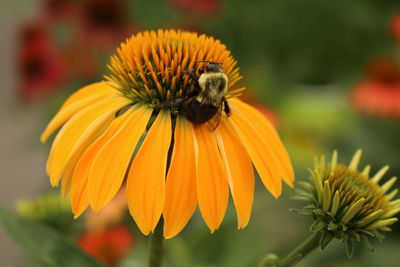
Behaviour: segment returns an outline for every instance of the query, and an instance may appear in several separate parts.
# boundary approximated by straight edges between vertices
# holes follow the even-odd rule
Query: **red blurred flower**
[[[44,0],[44,7],[46,14],[49,18],[54,19],[65,17],[74,16],[76,13],[78,6],[75,1],[71,0]]]
[[[183,11],[198,15],[214,15],[218,12],[220,11],[222,2],[221,0],[170,0],[172,4],[178,8],[182,9]]]
[[[132,34],[132,30],[137,30],[137,28],[129,25],[126,8],[127,8],[121,0],[86,0],[83,4],[82,16],[85,27],[84,35],[88,38],[89,43],[98,47],[106,49],[112,47],[130,34]]]
[[[95,232],[87,232],[77,239],[77,242],[80,247],[89,254],[100,261],[105,264],[114,265],[120,262],[128,253],[132,246],[133,240],[133,236],[129,229],[123,226],[112,228],[103,231]]]
[[[356,109],[360,111],[382,117],[393,117],[400,118],[400,77],[399,70],[394,60],[388,57],[381,57],[372,62],[369,68],[367,77],[361,80],[352,90],[352,102]]]
[[[391,33],[397,41],[400,41],[400,13],[398,14],[396,14],[392,19],[389,26],[390,27],[390,31]]]
[[[36,23],[28,23],[23,29],[20,35],[18,52],[17,57],[18,58],[17,65],[22,96],[28,100],[38,99],[57,88],[64,80],[66,75],[64,60],[62,56],[56,48],[55,45],[49,37],[47,26],[42,23],[38,22]]]

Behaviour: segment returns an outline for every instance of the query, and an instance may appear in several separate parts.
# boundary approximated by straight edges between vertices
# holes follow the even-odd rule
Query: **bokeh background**
[[[262,111],[273,121],[286,144],[294,164],[298,181],[306,179],[314,156],[339,151],[339,158],[347,162],[358,147],[364,149],[363,164],[372,164],[374,172],[387,163],[391,166],[387,179],[400,174],[400,21],[400,2],[395,0],[378,1],[258,0],[249,2],[237,0],[134,0],[17,0],[0,2],[0,28],[2,35],[0,43],[0,109],[1,141],[0,160],[0,202],[12,211],[20,199],[30,199],[49,191],[50,187],[44,169],[49,146],[39,143],[40,133],[65,98],[83,85],[99,80],[107,73],[106,65],[116,46],[127,37],[141,30],[164,28],[184,29],[215,36],[228,46],[237,60],[244,78],[240,83],[248,89],[243,97]],[[166,266],[255,266],[268,251],[283,254],[307,236],[311,221],[290,214],[288,209],[300,205],[289,198],[295,192],[286,186],[282,198],[275,200],[257,183],[253,216],[246,230],[237,231],[235,214],[231,202],[222,227],[212,236],[197,213],[181,235],[166,242]],[[369,254],[358,245],[353,260],[347,259],[343,248],[334,241],[325,251],[315,253],[304,261],[300,266],[400,266],[400,223],[382,244],[377,242],[375,254]],[[132,248],[128,256],[121,261],[120,266],[143,266],[147,256],[148,238],[142,236],[133,224],[124,219],[132,234]],[[0,227],[0,250],[1,266],[32,266],[7,236]]]

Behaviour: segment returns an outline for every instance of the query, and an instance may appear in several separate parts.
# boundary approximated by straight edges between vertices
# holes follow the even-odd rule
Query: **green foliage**
[[[44,266],[55,267],[86,266],[84,267],[100,267],[101,265],[78,248],[73,242],[52,229],[44,225],[31,220],[20,217],[0,207],[0,221],[11,238],[22,248],[24,252]]]

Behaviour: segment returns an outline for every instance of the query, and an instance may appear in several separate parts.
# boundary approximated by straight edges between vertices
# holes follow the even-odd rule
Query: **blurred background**
[[[67,204],[53,196],[45,171],[45,163],[49,146],[40,144],[39,137],[46,124],[67,96],[84,85],[97,81],[108,73],[106,66],[117,45],[130,35],[142,30],[165,28],[183,29],[211,35],[225,43],[237,60],[244,78],[240,83],[248,89],[243,97],[258,108],[273,121],[284,141],[295,166],[297,181],[308,178],[307,168],[312,166],[314,156],[339,151],[339,158],[347,163],[357,147],[364,150],[362,164],[372,164],[373,172],[388,163],[391,167],[387,178],[400,174],[400,3],[396,0],[377,1],[261,0],[253,1],[249,4],[239,0],[34,0],[16,0],[0,2],[1,31],[3,36],[0,42],[0,78],[2,85],[0,93],[1,156],[0,200],[2,205],[30,217],[36,206],[20,200],[33,199],[42,194],[50,194],[48,198],[39,200],[40,203],[57,202],[57,207],[45,211],[54,217],[47,224],[65,232],[86,251],[94,250],[93,245],[116,240],[116,257],[111,259],[98,258],[102,262],[122,266],[143,266],[147,258],[148,238],[141,235],[129,218],[124,215],[112,214],[116,222],[106,235],[94,236],[86,232],[97,227],[89,215],[76,221],[73,226]],[[257,186],[252,218],[246,230],[237,231],[235,214],[231,202],[222,227],[212,236],[197,212],[184,232],[177,237],[166,242],[166,266],[255,266],[267,252],[284,254],[308,235],[309,220],[291,215],[287,209],[300,206],[290,198],[294,191],[286,187],[282,198],[274,201],[259,182]],[[344,249],[334,241],[324,252],[315,253],[304,261],[300,266],[400,266],[398,251],[400,239],[400,224],[394,224],[393,233],[381,244],[376,244],[376,253],[370,254],[358,247],[352,260],[346,258]],[[0,227],[0,257],[2,266],[33,266],[29,257],[23,256]],[[123,210],[125,205],[116,203],[115,210]],[[62,213],[64,222],[56,221]]]

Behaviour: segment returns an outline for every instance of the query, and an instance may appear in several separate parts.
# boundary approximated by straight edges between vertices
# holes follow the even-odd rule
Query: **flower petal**
[[[202,216],[212,233],[218,228],[222,221],[226,211],[229,195],[227,175],[219,152],[215,136],[204,123],[203,125],[198,125],[194,128],[198,147],[197,170],[197,192],[199,205]]]
[[[283,175],[282,167],[278,163],[276,156],[269,145],[258,131],[252,124],[249,119],[238,112],[232,104],[232,113],[228,121],[230,125],[238,136],[241,142],[245,148],[265,186],[271,193],[274,197],[278,197],[281,193],[282,189],[281,179]]]
[[[73,169],[68,169],[63,175],[63,176],[61,180],[61,196],[65,198],[70,188],[72,177]]]
[[[293,186],[294,178],[294,173],[292,165],[288,154],[280,138],[273,125],[258,111],[249,105],[237,99],[232,99],[230,101],[234,109],[235,108],[248,119],[248,120],[257,130],[270,146],[273,152],[277,156],[280,166],[284,169],[284,174],[283,179],[288,185]]]
[[[41,141],[44,142],[48,139],[50,135],[69,119],[75,114],[82,109],[93,103],[97,102],[101,99],[116,95],[115,90],[104,82],[100,82],[84,87],[76,92],[67,99],[61,108],[58,112],[50,122],[41,136]]]
[[[237,213],[238,221],[238,229],[246,227],[250,218],[254,195],[254,186],[255,182],[254,177],[254,173],[252,163],[246,151],[235,134],[226,122],[222,120],[216,131],[217,140],[222,159],[223,159],[227,173],[230,189]]]
[[[88,180],[90,169],[95,158],[97,154],[106,142],[114,136],[121,128],[123,124],[132,112],[131,108],[113,121],[111,123],[104,133],[89,146],[77,163],[72,176],[71,187],[71,204],[72,210],[75,215],[75,218],[79,217],[82,214],[89,204],[88,191]]]
[[[183,229],[194,212],[197,204],[195,156],[194,135],[192,124],[179,115],[176,120],[176,124],[174,134],[174,147],[166,181],[166,194],[165,205],[163,213],[164,219],[164,238],[171,238],[178,234]]]
[[[144,132],[152,112],[153,111],[146,106],[140,105],[132,112],[121,127],[121,129],[111,138],[107,141],[97,154],[91,166],[88,180],[89,200],[92,207],[95,211],[98,211],[106,205],[114,196],[118,191],[123,181],[131,159],[135,150],[137,143]]]
[[[86,86],[80,89],[71,95],[64,103],[61,108],[61,109],[65,108],[70,105],[81,100],[94,95],[104,95],[108,94],[115,95],[117,91],[111,85],[109,82],[102,81],[100,82],[94,83]]]
[[[155,229],[163,210],[165,198],[165,181],[168,152],[170,145],[172,133],[171,119],[169,111],[161,110],[149,131],[140,149],[134,159],[128,175],[126,188],[130,213],[141,231],[146,235]]]
[[[116,111],[128,103],[128,99],[121,97],[114,97],[94,104],[82,110],[72,117],[63,127],[58,134],[53,143],[50,156],[51,164],[48,169],[51,171],[50,179],[53,186],[57,185],[61,177],[69,168],[73,168],[80,155],[99,133],[103,128],[111,119]]]

